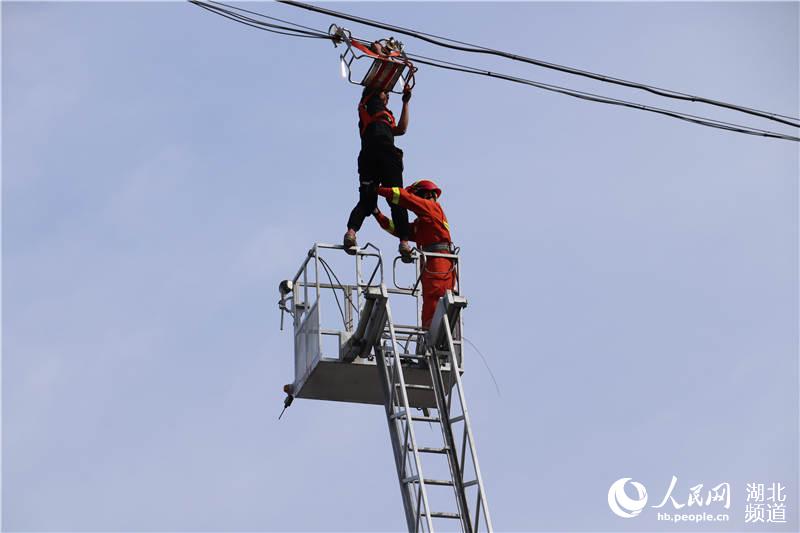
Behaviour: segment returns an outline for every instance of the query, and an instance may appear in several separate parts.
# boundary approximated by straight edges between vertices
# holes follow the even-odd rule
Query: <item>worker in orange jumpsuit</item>
[[[391,205],[396,205],[414,212],[418,217],[410,224],[410,239],[416,241],[418,249],[424,252],[450,254],[453,250],[448,221],[441,206],[437,201],[441,193],[440,188],[431,180],[420,180],[403,189],[398,187],[379,187],[376,192],[387,199]],[[452,259],[441,257],[429,257],[421,266],[421,281],[423,298],[422,317],[422,328],[429,329],[438,301],[447,291],[455,288],[456,277],[455,268]],[[373,213],[381,227],[395,236],[394,223],[376,207]]]

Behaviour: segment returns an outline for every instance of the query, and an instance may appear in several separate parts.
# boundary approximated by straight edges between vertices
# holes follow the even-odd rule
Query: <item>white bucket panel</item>
[[[321,345],[319,319],[319,302],[316,302],[310,310],[295,336],[295,377],[294,390],[301,388],[308,375],[321,357]]]
[[[320,358],[313,367],[300,388],[295,388],[295,396],[300,398],[382,405],[384,402],[376,362],[360,359],[349,363],[330,358]],[[413,407],[423,407],[436,408],[435,401],[432,391],[408,389],[409,404]],[[404,367],[404,377],[407,384],[431,385],[430,371],[425,368]],[[448,380],[449,370],[443,370],[444,381]]]

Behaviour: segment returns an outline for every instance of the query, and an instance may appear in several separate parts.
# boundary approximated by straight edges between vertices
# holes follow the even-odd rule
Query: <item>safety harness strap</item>
[[[367,102],[373,93],[368,93],[360,102],[358,107],[359,117],[361,124],[361,133],[363,134],[367,127],[371,124],[377,121],[382,121],[388,124],[392,128],[396,127],[394,116],[388,109],[384,109],[372,115],[369,114],[367,110]]]
[[[421,247],[423,252],[436,253],[451,253],[453,250],[453,246],[451,242],[442,242],[428,245]]]

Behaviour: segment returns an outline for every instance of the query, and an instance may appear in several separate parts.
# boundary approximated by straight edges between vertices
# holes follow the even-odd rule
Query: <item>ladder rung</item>
[[[423,416],[418,416],[412,415],[411,420],[415,421],[432,422],[439,423],[441,419],[437,417]],[[407,411],[403,410],[398,412],[390,414],[390,419],[399,419],[408,417],[407,416],[406,412]]]
[[[427,485],[453,486],[453,482],[450,480],[425,479],[424,479],[424,483]],[[410,477],[404,478],[403,483],[419,483],[419,476],[412,476]]]
[[[430,447],[417,447],[418,451],[422,453],[430,453],[445,454],[449,451],[447,447],[438,448]],[[409,445],[408,450],[412,452],[412,449]]]
[[[410,384],[406,383],[406,389],[423,390],[433,390],[433,387],[429,385]],[[394,385],[399,388],[400,384],[398,383]]]
[[[450,480],[427,479],[426,479],[423,481],[428,485],[452,486],[453,486],[453,482]]]
[[[473,480],[465,482],[463,486],[466,488],[475,485],[477,485],[478,482],[476,478],[475,480]]]
[[[429,517],[436,518],[461,519],[459,518],[461,518],[459,514],[455,513],[443,512],[431,512]],[[422,513],[424,517],[427,514],[423,513]]]
[[[450,419],[450,422],[453,423],[459,422],[464,420],[464,416],[463,415],[459,415]]]

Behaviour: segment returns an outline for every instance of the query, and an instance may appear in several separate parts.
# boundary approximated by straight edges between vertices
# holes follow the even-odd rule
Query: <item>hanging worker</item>
[[[410,224],[410,238],[416,242],[419,249],[426,253],[449,254],[453,253],[449,224],[442,208],[438,201],[442,190],[431,180],[420,180],[404,189],[397,187],[379,187],[376,193],[385,197],[393,205],[413,211],[418,217]],[[455,288],[456,276],[453,260],[445,257],[427,257],[421,266],[421,280],[423,300],[421,323],[423,328],[429,329],[438,301],[447,291]],[[388,218],[376,207],[373,214],[381,227],[391,234],[396,235],[396,227],[392,220]]]
[[[379,186],[402,187],[403,152],[394,145],[394,138],[405,134],[409,120],[408,103],[411,97],[411,91],[407,86],[404,90],[402,100],[403,104],[400,119],[396,122],[392,113],[387,107],[389,96],[388,91],[367,87],[363,91],[358,107],[361,150],[358,157],[359,191],[359,201],[352,211],[348,220],[346,233],[343,239],[343,245],[348,253],[355,254],[357,245],[356,233],[360,230],[365,218],[371,215],[377,206],[376,190]],[[398,250],[404,262],[413,261],[409,242],[408,211],[397,206],[391,206],[391,213],[396,235],[400,241]],[[379,44],[374,44],[373,48],[380,54],[382,50]]]

